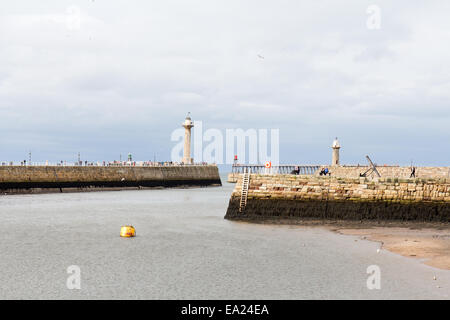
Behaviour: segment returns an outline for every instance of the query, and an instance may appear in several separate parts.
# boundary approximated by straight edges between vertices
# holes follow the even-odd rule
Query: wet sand
[[[426,264],[441,269],[450,270],[450,229],[443,229],[443,230],[428,228],[416,229],[397,227],[375,227],[366,229],[337,229],[336,231],[342,234],[359,236],[363,239],[382,242],[382,248],[407,257],[413,257],[421,260]]]
[[[418,259],[425,264],[434,267],[445,270],[450,270],[450,224],[438,222],[416,222],[380,221],[346,221],[322,220],[312,219],[308,220],[290,219],[264,219],[257,221],[245,221],[247,222],[267,224],[282,224],[315,227],[322,227],[340,234],[347,235],[357,236],[364,240],[376,241],[381,243],[382,248],[403,256]]]

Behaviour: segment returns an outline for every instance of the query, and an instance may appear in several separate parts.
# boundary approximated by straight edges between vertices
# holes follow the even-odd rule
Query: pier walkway
[[[321,167],[320,165],[284,165],[272,166],[271,168],[267,168],[263,165],[234,164],[232,167],[232,174],[238,174],[243,173],[246,171],[256,174],[276,173],[281,174],[290,174],[293,170],[298,170],[300,175],[312,175],[316,173]]]

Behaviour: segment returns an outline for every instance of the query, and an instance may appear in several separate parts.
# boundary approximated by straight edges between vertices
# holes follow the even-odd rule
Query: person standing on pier
[[[416,176],[415,171],[416,173],[416,168],[414,167],[412,167],[411,172],[410,178],[415,178]]]

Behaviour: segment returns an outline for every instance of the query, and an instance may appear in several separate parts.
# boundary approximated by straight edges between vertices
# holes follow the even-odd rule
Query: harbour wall
[[[130,188],[134,189],[164,187],[187,187],[220,186],[221,182],[217,166],[212,165],[190,166],[157,166],[153,167],[99,166],[0,166],[0,190],[1,194],[24,193],[63,192],[112,190]]]
[[[331,176],[324,177],[291,175],[264,175],[252,174],[250,177],[247,204],[243,210],[239,212],[242,182],[239,178],[231,197],[225,218],[235,220],[286,219],[307,219],[356,220],[374,220],[429,221],[450,222],[450,179],[419,179],[381,178],[377,180],[365,178],[342,178]]]
[[[235,173],[231,172],[233,173],[229,173],[227,177],[227,182],[232,183],[237,183],[240,175],[239,173]]]

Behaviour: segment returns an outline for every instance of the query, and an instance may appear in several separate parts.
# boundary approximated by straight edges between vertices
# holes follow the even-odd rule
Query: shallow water
[[[212,188],[149,190],[58,194],[0,196],[0,220],[1,224],[0,243],[0,298],[7,299],[218,299],[387,299],[395,298],[414,299],[450,299],[450,272],[429,267],[414,259],[402,257],[384,250],[377,254],[378,243],[362,240],[355,241],[356,237],[339,235],[321,228],[262,225],[232,222],[223,219],[233,185],[225,183],[223,187]],[[381,290],[368,290],[366,283],[368,276],[365,271],[369,265],[379,265],[381,272]],[[72,265],[80,266],[81,273],[81,290],[69,290],[66,285],[67,268]],[[137,238],[119,238],[120,225],[133,224],[137,232]]]

